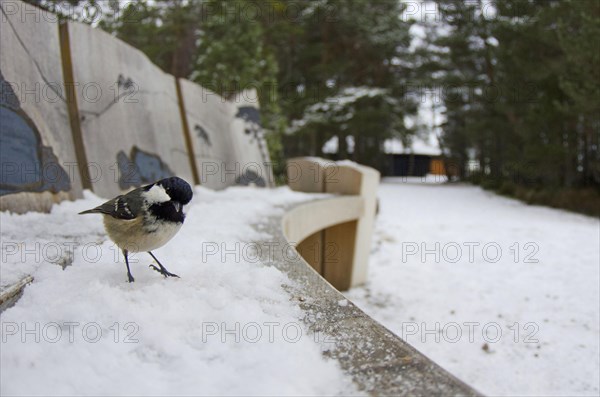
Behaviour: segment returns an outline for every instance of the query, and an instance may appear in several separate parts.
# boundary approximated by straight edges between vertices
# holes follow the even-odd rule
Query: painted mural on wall
[[[211,147],[212,145],[209,134],[207,132],[203,127],[197,124],[194,126],[194,130],[199,139],[200,139],[205,146]]]
[[[38,192],[49,191],[53,193],[71,190],[71,182],[69,176],[60,164],[51,147],[43,145],[39,131],[32,119],[21,108],[19,101],[10,84],[5,80],[1,70],[0,71],[0,132],[0,159],[1,164],[0,183],[0,196],[13,193],[26,192]]]
[[[249,186],[266,187],[267,185],[265,179],[252,170],[246,170],[241,176],[236,179],[236,184],[243,186]]]
[[[140,94],[137,84],[130,78],[126,78],[121,74],[119,74],[115,82],[109,86],[111,93],[114,98],[100,109],[94,110],[90,110],[86,108],[80,110],[80,118],[82,123],[85,123],[94,119],[101,117],[111,109],[115,105],[120,103],[127,104],[134,104],[138,102],[137,94]],[[93,94],[102,93],[102,87],[92,87],[93,90],[99,90]],[[86,100],[93,102],[97,99],[92,97]]]
[[[235,117],[243,119],[245,123],[244,131],[247,135],[251,136],[251,143],[255,140],[258,141],[262,138],[262,129],[260,121],[260,113],[258,109],[254,107],[248,106],[242,106],[238,108],[238,111]]]
[[[17,192],[42,192],[61,193],[54,197],[39,194],[28,200],[52,203],[65,198],[82,197],[82,184],[78,161],[86,162],[94,193],[109,198],[131,188],[176,174],[188,180],[193,180],[188,147],[185,138],[174,77],[159,70],[143,53],[102,31],[80,23],[68,22],[64,31],[58,29],[55,21],[21,20],[17,16],[2,14],[6,23],[0,24],[2,51],[0,66],[2,73],[0,154],[2,158],[0,194],[4,208],[17,208],[11,203],[21,201]],[[254,102],[225,100],[217,94],[182,78],[181,86],[187,124],[191,127],[191,142],[200,183],[209,188],[220,189],[237,184],[242,185],[269,186],[269,174],[263,165],[268,159],[259,110]],[[71,129],[64,79],[60,35],[68,32],[73,73],[66,76],[74,86],[80,128]],[[21,95],[29,96],[30,100],[18,102]],[[35,88],[37,97],[27,93]],[[73,142],[73,136],[81,138],[81,142]]]
[[[132,187],[138,187],[142,185],[148,184],[164,178],[170,177],[175,175],[161,159],[158,155],[146,152],[134,146],[131,150],[129,158],[124,151],[119,151],[117,155],[117,161],[119,172],[119,186],[122,190],[126,190]]]
[[[193,128],[193,132],[199,143],[200,143],[199,148],[199,153],[196,154],[203,158],[210,158],[212,154],[213,149],[212,148],[213,145],[211,140],[210,135],[206,129],[202,126],[196,123]]]
[[[245,136],[249,138],[246,142],[251,147],[248,153],[254,153],[246,157],[245,166],[241,170],[241,174],[236,180],[236,184],[245,186],[252,185],[262,187],[268,186],[267,180],[270,180],[270,173],[265,166],[269,161],[270,157],[264,135],[264,130],[261,124],[260,111],[256,106],[252,106],[244,104],[237,107],[235,118],[243,120],[243,132]]]
[[[186,79],[179,79],[182,97],[185,108],[185,117],[190,129],[191,142],[194,154],[194,159],[199,175],[200,184],[211,189],[219,190],[235,184],[235,179],[240,175],[228,171],[235,168],[234,164],[237,156],[232,140],[231,126],[236,110],[232,104],[213,92]]]
[[[90,168],[97,176],[93,181],[93,192],[102,197],[112,197],[130,188],[175,174],[191,182],[193,178],[183,127],[174,76],[165,73],[155,65],[140,51],[102,31],[80,23],[69,22],[68,26],[73,64],[73,80],[80,85],[76,97],[81,123],[82,141]]]

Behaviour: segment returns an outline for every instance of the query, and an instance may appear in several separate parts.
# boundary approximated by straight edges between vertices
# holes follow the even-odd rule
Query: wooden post
[[[72,57],[68,22],[64,21],[58,24],[62,63],[64,86],[66,91],[65,95],[73,142],[79,172],[83,189],[87,189],[94,191],[88,167],[88,162],[84,144],[79,111],[77,103],[77,94],[75,88]]]
[[[186,109],[181,87],[180,79],[176,77],[175,79],[176,89],[181,120],[184,137],[190,163],[190,169],[191,167],[193,181],[195,185],[200,185],[200,180],[199,173],[197,168],[196,159],[195,153],[186,113]]]

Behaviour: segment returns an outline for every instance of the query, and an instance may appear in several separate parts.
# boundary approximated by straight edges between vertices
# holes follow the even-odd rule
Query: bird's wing
[[[118,219],[129,220],[133,219],[139,216],[142,208],[143,200],[136,195],[132,195],[137,189],[127,194],[118,196],[110,200],[95,208],[81,212],[79,214],[102,213]]]

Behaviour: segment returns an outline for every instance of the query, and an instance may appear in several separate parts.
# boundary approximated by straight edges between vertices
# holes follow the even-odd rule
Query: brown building
[[[386,141],[385,146],[385,151],[389,159],[389,168],[386,173],[387,176],[413,176],[422,177],[428,174],[439,175],[446,175],[446,172],[441,150],[437,147],[437,143],[433,143],[420,139],[415,139],[409,147],[405,147],[400,140],[395,139]]]

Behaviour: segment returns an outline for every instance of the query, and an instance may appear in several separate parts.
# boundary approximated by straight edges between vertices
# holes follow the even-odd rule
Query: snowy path
[[[269,235],[252,227],[268,216],[282,211],[281,205],[306,200],[307,196],[284,188],[273,190],[233,188],[218,192],[197,188],[183,229],[172,241],[154,253],[169,270],[180,275],[181,279],[165,279],[148,268],[151,257],[139,253],[131,270],[137,282],[128,285],[124,264],[111,242],[105,239],[100,216],[80,216],[76,213],[103,202],[89,193],[84,200],[56,205],[51,214],[0,215],[2,238],[2,284],[16,281],[21,274],[32,273],[35,279],[15,306],[2,313],[0,395],[326,395],[355,392],[350,380],[333,360],[326,360],[301,320],[304,314],[281,286],[291,282],[281,271],[258,262],[250,242],[269,240]],[[72,264],[63,270],[59,265],[71,250],[74,254]]]
[[[497,196],[475,187],[431,184],[416,180],[388,179],[381,185],[379,193],[381,210],[377,223],[368,285],[345,294],[365,311],[445,368],[486,395],[599,395],[600,350],[599,311],[600,223],[597,219],[547,208],[528,206],[517,201]]]

